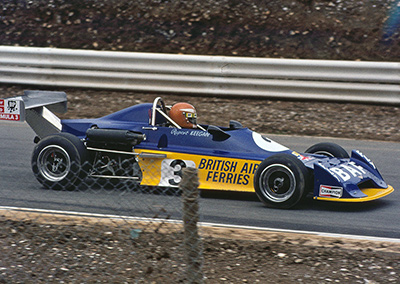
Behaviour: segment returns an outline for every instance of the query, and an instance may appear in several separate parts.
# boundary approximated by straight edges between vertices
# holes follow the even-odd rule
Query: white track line
[[[199,222],[199,225],[205,227],[212,227],[229,228],[262,231],[286,233],[292,233],[325,237],[340,238],[352,239],[368,241],[374,241],[387,242],[400,243],[400,238],[393,238],[377,237],[357,235],[343,234],[328,233],[311,231],[293,230],[272,228],[248,226],[235,225],[223,224],[204,222]],[[182,224],[182,220],[173,220],[158,218],[135,217],[129,216],[112,215],[108,214],[88,213],[71,211],[51,210],[28,208],[16,207],[0,206],[0,210],[11,210],[28,212],[41,213],[55,214],[73,216],[102,218],[113,219],[129,220],[151,222],[159,222],[175,224]]]

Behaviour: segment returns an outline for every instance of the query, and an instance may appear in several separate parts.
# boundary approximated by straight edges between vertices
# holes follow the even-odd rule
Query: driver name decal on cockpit
[[[182,130],[175,128],[174,127],[171,131],[171,135],[178,136],[187,136],[204,137],[209,137],[211,134],[205,131],[199,130]]]
[[[259,164],[248,162],[240,163],[237,161],[226,160],[210,159],[205,159],[201,159],[199,164],[198,169],[207,171],[206,177],[206,181],[220,183],[233,184],[244,185],[248,185],[251,177],[255,172]]]

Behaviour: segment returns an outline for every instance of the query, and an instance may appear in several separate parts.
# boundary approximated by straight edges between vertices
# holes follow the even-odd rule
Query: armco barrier
[[[260,97],[272,98],[318,100],[391,104],[400,105],[400,63],[394,62],[323,61],[319,60],[279,59],[163,54],[60,49],[46,48],[0,46],[0,83],[58,86],[63,87],[101,88],[127,90],[179,93],[186,93],[204,95]]]

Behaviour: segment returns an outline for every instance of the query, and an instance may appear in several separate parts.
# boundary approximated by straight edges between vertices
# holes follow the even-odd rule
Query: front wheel
[[[334,143],[328,142],[321,142],[323,143],[318,143],[312,146],[306,150],[306,153],[322,155],[330,157],[345,158],[349,158],[349,156],[346,150],[341,147],[341,146]]]
[[[260,200],[264,202],[268,207],[275,208],[281,208],[286,209],[291,208],[297,204],[307,193],[307,189],[309,177],[308,171],[304,164],[295,156],[288,154],[276,154],[264,160],[258,168],[254,177],[254,183],[255,191]]]
[[[84,177],[83,164],[85,161],[86,150],[84,145],[76,136],[66,133],[62,133],[50,136],[49,136],[40,141],[33,151],[31,163],[33,172],[36,178],[45,188],[60,189],[70,189],[77,185]]]

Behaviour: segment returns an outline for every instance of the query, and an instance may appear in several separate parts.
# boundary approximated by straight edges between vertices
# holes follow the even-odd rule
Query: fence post
[[[184,168],[182,179],[180,183],[180,189],[182,190],[183,202],[183,207],[184,239],[184,245],[187,261],[187,277],[188,283],[203,283],[202,263],[203,263],[202,247],[197,225],[199,218],[199,206],[198,201],[199,197],[198,188],[199,184],[198,175],[198,170],[195,168]]]

